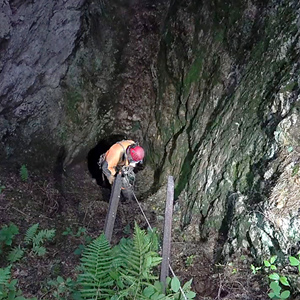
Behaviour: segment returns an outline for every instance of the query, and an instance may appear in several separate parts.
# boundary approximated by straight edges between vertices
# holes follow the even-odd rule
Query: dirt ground
[[[29,252],[26,258],[14,263],[12,270],[13,277],[17,279],[25,297],[36,297],[40,299],[53,299],[53,292],[47,281],[59,277],[76,279],[76,268],[80,261],[80,256],[73,251],[80,252],[81,247],[92,238],[96,238],[102,233],[107,212],[110,190],[101,188],[91,176],[85,163],[75,165],[66,173],[54,178],[53,174],[33,174],[28,170],[29,177],[26,181],[22,180],[19,169],[9,169],[0,167],[0,185],[5,187],[0,194],[0,228],[6,224],[13,223],[18,226],[20,234],[17,235],[13,245],[16,246],[22,244],[27,228],[38,222],[41,229],[56,229],[56,234],[54,240],[46,244],[47,254],[41,258]],[[193,278],[193,289],[197,294],[196,299],[202,300],[223,299],[237,300],[238,299],[248,300],[268,299],[266,290],[260,290],[266,285],[260,276],[252,274],[249,268],[249,262],[245,262],[238,258],[231,263],[216,266],[213,262],[212,245],[195,241],[185,241],[180,234],[173,234],[171,262],[172,268],[181,281],[185,282]],[[113,234],[112,244],[117,243],[121,238],[130,236],[135,220],[141,228],[147,229],[147,224],[135,200],[121,200],[119,207]],[[155,210],[151,209],[152,201],[146,199],[141,204],[152,226],[162,230],[163,222],[162,216]],[[73,234],[62,235],[68,228],[72,229]],[[0,268],[5,266],[4,255],[0,260]],[[80,228],[84,228],[85,232],[80,233]]]

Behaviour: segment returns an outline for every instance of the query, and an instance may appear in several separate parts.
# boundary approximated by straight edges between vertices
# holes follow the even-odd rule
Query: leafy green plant
[[[185,263],[187,267],[192,266],[194,261],[195,255],[191,255],[186,258],[186,262]]]
[[[261,270],[261,267],[257,267],[252,264],[251,263],[251,267],[250,267],[252,271],[252,272],[254,275],[257,274],[258,271]]]
[[[290,292],[291,291],[287,290],[282,291],[282,289],[281,285],[287,286],[291,286],[290,285],[286,277],[285,276],[281,276],[277,273],[273,273],[269,275],[269,279],[271,280],[269,287],[270,287],[271,291],[268,295],[271,299],[288,299],[290,296]]]
[[[63,277],[59,276],[54,280],[50,280],[48,281],[48,285],[53,288],[52,295],[55,299],[61,300],[70,299],[72,294],[74,293],[72,299],[77,299],[75,289],[74,291],[75,283],[71,278],[67,278],[66,281]],[[75,298],[74,296],[75,294]]]
[[[17,287],[17,283],[18,283],[17,279],[12,279],[11,276],[11,266],[9,266],[5,268],[0,268],[0,300],[25,300],[27,299],[26,298],[22,296],[22,291]],[[26,300],[37,300],[37,298],[30,298]]]
[[[66,230],[61,234],[65,236],[67,235],[74,236],[74,234],[71,228],[72,227],[67,227]]]
[[[14,248],[9,252],[8,257],[8,261],[11,263],[13,263],[19,260],[23,257],[24,253],[24,249],[22,249],[20,245],[19,246]]]
[[[20,169],[20,174],[22,181],[26,182],[27,181],[29,176],[28,175],[28,170],[26,166],[26,165],[23,164]]]
[[[11,224],[3,226],[0,231],[0,253],[2,253],[2,250],[5,245],[7,246],[11,246],[13,241],[14,236],[19,233],[19,229],[18,228],[15,224],[11,223]]]
[[[298,258],[294,257],[295,256],[290,256],[289,259],[290,265],[298,268],[298,272],[300,275],[300,254],[298,254]]]
[[[75,249],[74,254],[76,255],[80,255],[84,252],[85,248],[85,245],[81,244]]]
[[[270,286],[270,293],[268,294],[269,298],[274,299],[288,299],[290,296],[290,291],[288,290],[283,290],[282,292],[282,286],[289,287],[290,285],[286,276],[282,276],[276,272],[272,272],[268,277],[270,281],[269,288]],[[277,261],[277,256],[273,256],[268,260],[264,260],[264,264],[267,269],[271,271],[273,271],[277,270],[277,268],[275,264],[276,259]]]
[[[33,253],[39,256],[42,256],[46,254],[46,249],[43,245],[45,242],[51,240],[55,235],[55,229],[47,229],[38,231],[39,223],[36,223],[29,228],[26,233],[24,241],[27,246],[32,245],[32,249]]]
[[[86,228],[82,227],[79,227],[77,231],[77,233],[74,233],[72,229],[70,228],[72,227],[67,227],[65,231],[61,234],[65,235],[69,235],[75,237],[79,237],[86,234]]]
[[[157,254],[158,246],[158,242],[156,234],[150,232],[146,233],[135,224],[134,235],[132,239],[122,239],[119,244],[112,248],[103,234],[88,245],[83,253],[81,261],[82,265],[82,272],[78,277],[78,284],[82,299],[107,299],[114,300],[121,299],[125,300],[160,299],[180,299],[181,295],[180,282],[177,277],[168,280],[165,295],[163,286],[158,280],[157,270],[154,268],[159,265],[161,261],[161,257]],[[187,282],[182,288],[186,294],[187,299],[193,299],[196,294],[190,290],[191,286],[191,282]]]
[[[130,299],[140,299],[143,291],[150,284],[150,280],[157,280],[157,277],[153,274],[152,269],[161,263],[161,257],[159,257],[158,253],[153,250],[150,236],[147,235],[145,231],[141,230],[136,224],[133,239],[122,239],[118,247],[119,252],[117,256],[120,262],[120,266],[118,269],[121,275],[120,278],[122,282],[126,287],[119,292]]]
[[[277,256],[273,256],[269,259],[271,260],[264,260],[264,263],[265,267],[270,269],[271,270],[277,270],[277,268],[275,264],[274,264],[277,259]]]
[[[26,298],[22,296],[22,291],[18,287],[18,283],[17,279],[11,278],[11,269],[12,265],[7,266],[7,267],[0,269],[0,300],[26,300]],[[27,231],[25,235],[24,242],[25,246],[32,246],[32,252],[38,255],[44,255],[46,251],[45,247],[42,246],[44,242],[51,239],[55,235],[55,230],[42,230],[38,231],[38,223],[31,226]],[[0,231],[0,240],[2,245],[9,246],[10,250],[8,254],[7,259],[9,263],[13,263],[21,259],[28,248],[19,246],[11,248],[13,241],[15,235],[19,233],[18,227],[12,223],[9,225],[4,225]],[[37,298],[32,298],[28,300],[37,300]]]
[[[79,237],[83,238],[83,244],[81,244],[75,249],[74,254],[79,255],[81,255],[83,252],[85,248],[85,245],[89,244],[92,240],[92,239],[86,232],[86,228],[80,226],[75,234],[71,228],[72,227],[67,227],[65,231],[61,234],[65,235],[69,235],[73,237],[79,238]]]
[[[95,240],[87,247],[82,256],[81,262],[83,267],[84,273],[79,275],[78,280],[81,287],[81,294],[84,299],[88,299],[93,297],[97,298],[100,294],[104,297],[109,297],[115,295],[112,288],[114,284],[114,280],[119,278],[117,273],[113,279],[114,273],[112,267],[114,259],[110,246],[104,235],[102,235]]]
[[[27,247],[32,246],[32,252],[38,256],[42,256],[46,254],[46,249],[43,245],[46,241],[50,240],[54,237],[55,233],[55,229],[47,230],[41,230],[38,232],[39,223],[36,223],[29,228],[25,234],[24,243]],[[4,246],[12,246],[13,239],[15,235],[19,233],[19,229],[15,224],[11,223],[10,225],[4,225],[0,231],[0,253],[2,253]],[[7,260],[11,263],[13,263],[21,259],[25,253],[26,247],[21,247],[21,245],[11,248],[8,254]]]
[[[238,270],[233,264],[234,263],[230,262],[227,264],[231,269],[231,274],[237,274]]]

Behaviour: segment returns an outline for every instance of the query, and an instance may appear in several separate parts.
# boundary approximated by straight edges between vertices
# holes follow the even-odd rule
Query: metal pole
[[[115,221],[119,202],[121,189],[121,174],[118,174],[114,181],[110,197],[108,213],[107,212],[104,228],[104,233],[108,241],[111,242],[112,235]]]
[[[165,210],[164,231],[163,243],[162,256],[161,272],[160,276],[160,280],[164,286],[164,289],[166,286],[166,279],[169,274],[169,267],[170,255],[171,241],[172,219],[173,210],[174,192],[174,180],[172,176],[169,176],[168,179],[167,194],[167,198]]]

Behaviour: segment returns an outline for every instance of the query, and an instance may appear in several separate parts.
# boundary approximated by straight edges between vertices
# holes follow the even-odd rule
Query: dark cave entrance
[[[88,166],[89,171],[94,179],[96,179],[98,185],[102,187],[109,188],[110,188],[110,184],[108,182],[106,178],[103,178],[101,170],[99,169],[98,162],[100,155],[106,152],[113,144],[127,138],[123,135],[111,135],[104,139],[100,140],[96,146],[90,150],[87,156]]]

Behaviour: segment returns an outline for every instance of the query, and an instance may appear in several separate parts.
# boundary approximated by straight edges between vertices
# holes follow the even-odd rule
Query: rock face
[[[158,64],[159,82],[159,110],[166,113],[156,118],[161,140],[155,143],[161,146],[161,152],[165,152],[162,176],[167,173],[176,174],[176,190],[182,210],[182,227],[204,240],[217,233],[216,259],[229,255],[244,247],[256,255],[266,257],[271,254],[287,253],[298,242],[297,226],[299,219],[295,196],[291,197],[297,190],[299,147],[299,102],[299,5],[296,1],[271,2],[259,5],[253,2],[216,1],[198,4],[195,0],[172,6],[172,14],[167,22],[165,35],[161,45]]]
[[[47,164],[48,159],[50,164],[55,160],[54,153],[58,151],[60,146],[54,133],[60,131],[59,124],[62,118],[63,96],[60,84],[68,69],[68,60],[73,53],[80,26],[81,11],[82,1],[73,1],[30,2],[24,3],[17,1],[3,2],[1,6],[1,13],[4,18],[0,21],[5,24],[1,29],[0,95],[1,95],[0,113],[1,161],[12,159],[21,163],[30,158],[37,165]]]
[[[85,158],[88,152],[102,138],[114,134],[130,135],[141,140],[147,131],[153,101],[152,88],[146,80],[140,81],[139,76],[151,76],[149,65],[157,51],[160,25],[159,20],[163,20],[161,13],[156,7],[161,5],[158,0],[155,5],[147,3],[142,4],[121,2],[110,6],[104,1],[86,2],[88,1],[60,1],[23,3],[19,1],[4,2],[1,6],[1,62],[0,93],[1,97],[0,118],[1,161],[15,161],[21,163],[25,161],[31,166],[48,168],[63,160],[65,166]],[[152,52],[147,48],[154,48]]]
[[[216,258],[225,257],[245,247],[255,255],[267,256],[297,250],[299,216],[297,206],[297,188],[299,184],[299,61],[300,10],[298,1],[200,1],[134,0],[109,2],[105,0],[85,1],[33,1],[25,3],[16,0],[0,4],[0,163],[26,163],[36,168],[58,169],[84,160],[91,148],[95,147],[99,140],[115,135],[127,136],[140,141],[147,150],[147,164],[143,186],[157,190],[166,180],[167,175],[172,174],[176,180],[176,195],[182,218],[181,228],[204,241],[217,234]]]

